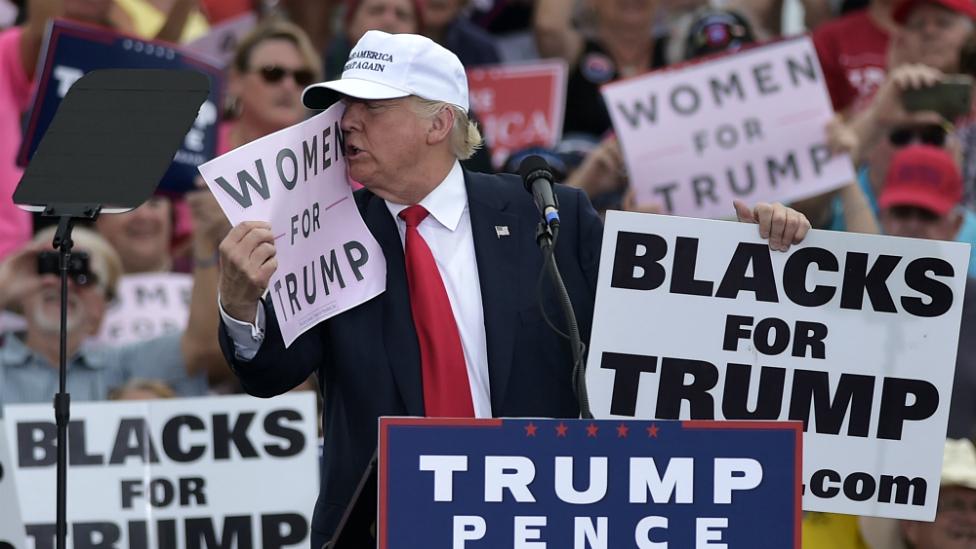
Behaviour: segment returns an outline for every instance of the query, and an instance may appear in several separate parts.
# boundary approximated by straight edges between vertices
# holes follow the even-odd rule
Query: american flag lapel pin
[[[499,239],[503,237],[506,237],[510,235],[509,226],[495,226],[496,235]]]

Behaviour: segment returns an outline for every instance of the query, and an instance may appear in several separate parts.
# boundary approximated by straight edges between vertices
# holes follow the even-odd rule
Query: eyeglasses
[[[935,212],[924,208],[908,205],[897,205],[889,208],[889,214],[896,219],[904,221],[914,218],[922,222],[931,223],[938,221],[941,216]]]
[[[906,127],[896,128],[889,133],[889,141],[893,146],[900,147],[906,146],[913,143],[921,143],[927,145],[938,147],[943,147],[950,129],[949,127],[938,125],[925,125],[927,126]]]
[[[260,68],[255,71],[261,76],[264,81],[270,84],[274,84],[283,80],[286,76],[290,76],[296,84],[302,87],[306,87],[310,85],[314,82],[315,76],[312,70],[306,68],[293,70],[275,66],[266,66]]]

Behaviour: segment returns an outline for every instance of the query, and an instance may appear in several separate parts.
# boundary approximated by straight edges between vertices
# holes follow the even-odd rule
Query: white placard
[[[825,127],[833,114],[816,53],[808,36],[767,45],[702,63],[660,71],[606,85],[602,89],[615,130],[621,144],[638,203],[658,203],[674,214],[698,217],[728,218],[733,199],[741,199],[750,204],[761,201],[791,201],[826,192],[856,180],[852,165],[846,154],[832,157],[827,149]]]
[[[18,8],[8,0],[0,0],[0,29],[6,28],[12,26],[16,21],[18,13]]]
[[[12,332],[25,331],[27,327],[26,321],[23,316],[7,311],[0,311],[0,334],[8,333]]]
[[[590,401],[595,416],[676,419],[809,420],[803,439],[804,510],[924,520],[934,519],[970,248],[967,244],[815,230],[787,253],[771,252],[754,225],[634,213],[607,212],[587,374]]]
[[[235,547],[241,549],[307,547],[309,527],[318,487],[318,457],[315,397],[313,392],[297,392],[262,401],[246,395],[145,401],[76,403],[72,405],[67,496],[68,546],[126,547],[134,549],[157,547]],[[16,481],[22,488],[20,502],[29,542],[35,547],[51,547],[55,529],[56,458],[56,429],[50,404],[38,405],[9,405],[4,408],[10,444],[16,461]]]
[[[19,500],[15,482],[14,469],[14,463],[11,459],[7,446],[7,439],[4,432],[5,426],[4,420],[0,417],[0,510],[0,549],[26,549],[24,524],[21,519]]]
[[[147,273],[126,275],[120,278],[115,297],[107,311],[99,332],[95,339],[100,343],[111,345],[120,345],[144,341],[172,333],[182,332],[186,327],[188,318],[193,282],[192,276],[184,273]]]
[[[318,323],[373,298],[386,290],[386,263],[381,248],[366,226],[357,208],[349,185],[339,123],[345,107],[340,103],[308,120],[245,145],[200,166],[200,172],[233,226],[249,220],[270,222],[274,235],[278,267],[270,281],[268,298],[272,300],[285,345]]]
[[[184,47],[189,50],[205,55],[213,60],[217,66],[226,67],[230,64],[241,39],[254,28],[258,20],[257,15],[251,11],[213,25],[207,34],[188,43]]]

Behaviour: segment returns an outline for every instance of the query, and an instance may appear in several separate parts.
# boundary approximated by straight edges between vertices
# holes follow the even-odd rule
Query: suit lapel
[[[387,280],[385,296],[381,300],[382,306],[381,315],[382,335],[389,363],[409,416],[424,416],[420,355],[410,307],[409,292],[406,279],[404,254],[397,227],[384,201],[375,195],[368,201],[364,215],[365,221],[383,251],[387,265]]]
[[[493,415],[498,416],[503,413],[502,405],[511,373],[515,335],[517,327],[517,304],[519,241],[519,219],[514,213],[506,211],[508,204],[494,179],[465,171],[465,178],[473,238],[481,289],[486,337],[491,401]]]

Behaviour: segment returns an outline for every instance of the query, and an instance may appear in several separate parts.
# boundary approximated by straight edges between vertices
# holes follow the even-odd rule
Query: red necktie
[[[466,366],[460,337],[447,293],[431,251],[418,230],[418,226],[428,215],[428,211],[419,204],[403,209],[398,215],[406,222],[405,250],[406,268],[412,313],[421,353],[423,391],[426,415],[430,417],[475,417]]]

